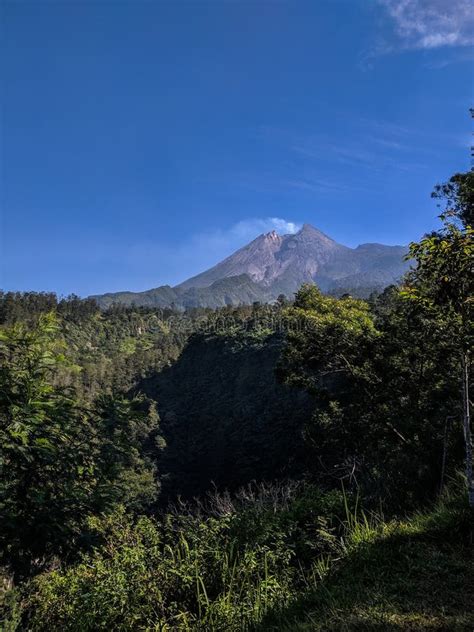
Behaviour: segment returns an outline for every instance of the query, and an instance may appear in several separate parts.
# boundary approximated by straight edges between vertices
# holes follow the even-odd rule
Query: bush
[[[240,631],[261,620],[266,612],[286,604],[302,584],[303,564],[330,550],[335,538],[329,525],[337,523],[333,511],[343,509],[342,496],[334,494],[326,496],[315,490],[273,486],[252,486],[233,499],[217,495],[193,507],[180,507],[181,513],[170,513],[160,522],[144,516],[135,521],[123,511],[113,516],[89,521],[91,529],[102,542],[93,552],[83,557],[80,563],[65,570],[56,570],[37,577],[30,585],[27,607],[29,613],[28,630],[186,630],[191,629]]]

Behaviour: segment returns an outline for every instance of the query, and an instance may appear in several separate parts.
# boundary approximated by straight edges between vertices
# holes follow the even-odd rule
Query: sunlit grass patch
[[[460,630],[472,632],[474,628],[474,613],[472,607],[474,596],[474,558],[472,549],[473,517],[463,500],[447,497],[430,512],[416,514],[410,520],[384,522],[373,516],[351,514],[346,523],[346,534],[341,545],[343,553],[314,585],[313,591],[298,600],[285,612],[275,613],[273,620],[267,619],[258,630],[282,630],[298,632],[307,632],[371,630]]]

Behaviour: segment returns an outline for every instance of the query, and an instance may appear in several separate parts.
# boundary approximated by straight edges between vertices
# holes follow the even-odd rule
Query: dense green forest
[[[442,227],[409,247],[413,266],[401,285],[363,299],[322,295],[316,286],[304,285],[293,298],[281,296],[276,303],[182,311],[125,306],[100,310],[94,300],[75,296],[59,299],[52,293],[0,293],[0,630],[158,631],[323,630],[474,630],[474,489],[469,387],[472,380],[474,172],[456,175],[433,192],[442,210]]]

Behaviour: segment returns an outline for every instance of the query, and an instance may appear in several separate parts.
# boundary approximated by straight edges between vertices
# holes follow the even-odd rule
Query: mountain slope
[[[309,224],[305,224],[296,234],[279,235],[274,231],[260,236],[213,267],[193,277],[174,287],[163,286],[140,293],[124,292],[112,293],[94,297],[103,308],[115,303],[122,303],[163,307],[173,305],[182,308],[203,306],[216,307],[231,304],[248,303],[273,300],[282,293],[290,297],[304,282],[317,283],[323,291],[351,291],[356,294],[365,294],[371,290],[381,289],[400,280],[409,265],[404,260],[407,250],[404,246],[389,246],[371,243],[363,244],[354,249],[340,244]]]
[[[260,236],[212,268],[180,284],[179,288],[199,287],[208,286],[216,280],[239,275],[246,274],[255,282],[260,284],[264,287],[270,287],[278,280],[286,279],[285,284],[291,283],[293,292],[292,278],[298,287],[304,281],[311,282],[318,270],[330,261],[344,256],[350,249],[339,244],[308,224],[305,224],[301,230],[294,235],[279,235],[274,231]]]
[[[163,308],[168,307],[174,307],[180,309],[185,309],[195,307],[205,307],[216,308],[228,305],[251,304],[257,301],[264,302],[270,301],[274,298],[272,294],[252,281],[247,274],[220,279],[206,287],[191,287],[187,290],[180,287],[163,286],[142,292],[118,292],[92,296],[103,310],[114,304],[132,305]]]

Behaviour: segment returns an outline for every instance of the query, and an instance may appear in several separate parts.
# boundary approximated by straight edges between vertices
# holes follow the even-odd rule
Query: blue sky
[[[175,1],[30,2],[3,1],[1,228],[2,263],[0,288],[21,290],[46,290],[84,295],[125,289],[142,290],[167,283],[174,284],[215,263],[251,239],[274,227],[284,233],[307,221],[348,246],[363,242],[408,243],[437,225],[437,209],[429,195],[434,184],[469,166],[471,123],[468,113],[473,91],[473,13],[469,0],[375,0]]]

